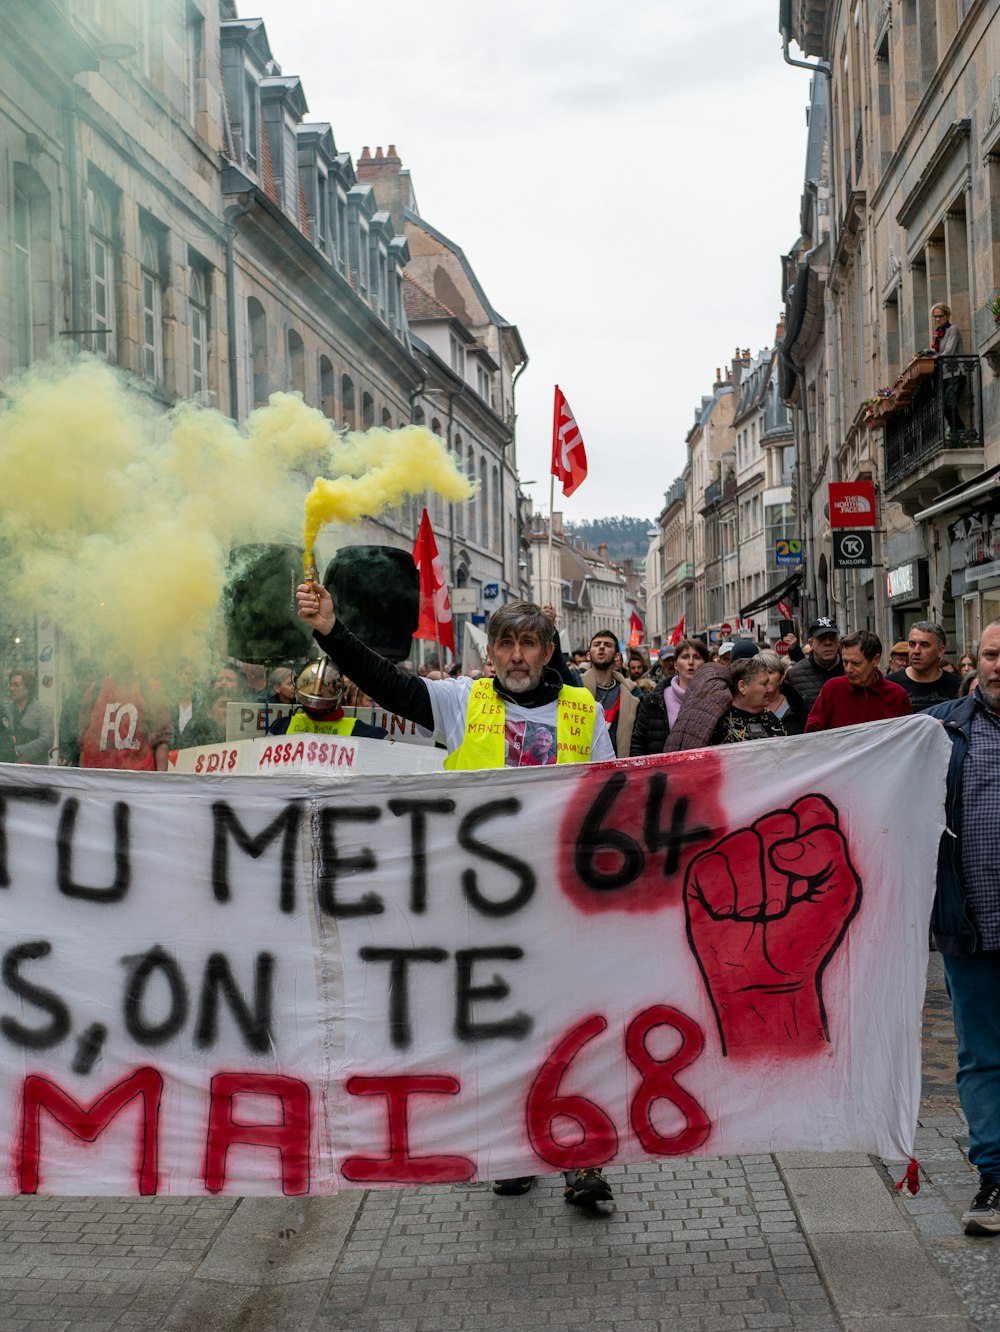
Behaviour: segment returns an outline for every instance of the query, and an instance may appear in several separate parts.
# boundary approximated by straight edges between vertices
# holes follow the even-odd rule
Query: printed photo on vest
[[[521,733],[517,738],[517,752],[519,756],[516,766],[547,766],[557,763],[556,731],[554,727],[535,722],[508,722],[506,727],[508,751],[507,766],[514,766],[513,757],[515,751],[512,742],[512,731]]]

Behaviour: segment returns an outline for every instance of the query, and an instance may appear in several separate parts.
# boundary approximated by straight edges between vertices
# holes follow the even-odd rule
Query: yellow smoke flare
[[[363,434],[350,434],[333,449],[332,462],[341,475],[335,479],[317,478],[305,502],[304,544],[306,551],[311,551],[322,527],[334,521],[350,523],[365,517],[374,517],[386,509],[399,504],[409,495],[432,491],[448,501],[457,502],[471,498],[476,486],[458,470],[455,459],[444,442],[425,427],[413,425],[394,431],[375,429]]]
[[[204,675],[224,642],[219,619],[229,553],[234,545],[258,541],[295,543],[302,524],[302,503],[313,477],[324,474],[315,522],[374,514],[414,490],[435,489],[452,500],[471,493],[442,444],[426,431],[378,432],[341,440],[329,421],[295,394],[277,393],[249,418],[245,434],[219,412],[189,403],[163,414],[102,359],[54,357],[5,387],[10,401],[0,415],[0,580],[8,614],[48,614],[77,649],[105,664],[128,665],[140,673],[168,679],[186,666]]]

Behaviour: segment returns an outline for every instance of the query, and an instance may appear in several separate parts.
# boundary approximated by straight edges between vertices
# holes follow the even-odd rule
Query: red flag
[[[571,496],[586,477],[588,469],[584,443],[570,408],[559,387],[555,386],[553,438],[551,474],[561,482],[565,498]]]
[[[676,647],[684,639],[685,633],[685,617],[683,614],[670,637],[669,644]]]
[[[421,521],[413,552],[413,559],[420,577],[420,612],[418,626],[412,637],[436,642],[455,653],[454,631],[449,597],[443,568],[426,508],[422,512]]]
[[[644,632],[644,626],[642,621],[638,615],[633,611],[630,618],[630,632],[629,647],[638,647],[643,640]]]

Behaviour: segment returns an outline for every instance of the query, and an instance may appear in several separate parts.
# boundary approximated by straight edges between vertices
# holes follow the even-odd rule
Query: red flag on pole
[[[685,617],[683,614],[670,637],[669,644],[676,647],[684,638],[685,630]]]
[[[642,643],[644,634],[644,626],[642,621],[638,615],[633,611],[630,618],[630,632],[629,647],[638,647]]]
[[[553,440],[551,474],[561,482],[565,498],[571,496],[587,475],[587,460],[583,440],[570,408],[559,387],[555,385]]]
[[[422,512],[421,521],[413,552],[413,559],[420,577],[420,612],[418,626],[412,637],[436,642],[450,649],[455,654],[454,632],[450,602],[443,569],[426,507]]]

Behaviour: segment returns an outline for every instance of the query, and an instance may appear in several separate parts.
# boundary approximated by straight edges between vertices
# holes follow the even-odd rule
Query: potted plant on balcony
[[[937,359],[932,349],[928,348],[915,353],[907,369],[916,378],[932,373]]]
[[[993,319],[996,326],[1000,328],[1000,292],[995,292],[993,296],[985,303],[986,307]]]

